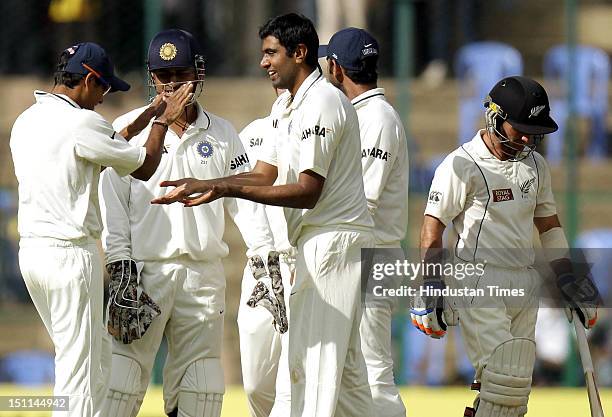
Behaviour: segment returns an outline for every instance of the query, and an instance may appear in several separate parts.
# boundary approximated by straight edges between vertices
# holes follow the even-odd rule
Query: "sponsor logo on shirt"
[[[513,194],[511,188],[506,188],[508,189],[504,189],[492,190],[493,196],[493,201],[496,202],[500,202],[514,200]]]
[[[261,146],[263,143],[263,138],[251,138],[249,142],[249,147]]]
[[[533,177],[529,179],[520,184],[520,189],[522,194],[522,198],[524,199],[528,198],[528,194],[531,188],[535,181],[535,177]]]
[[[370,157],[375,158],[382,159],[380,160],[388,161],[388,158],[391,156],[390,153],[377,148],[373,148],[369,149],[362,149],[362,158]]]
[[[436,205],[440,203],[443,193],[438,191],[433,191],[433,190],[429,192],[428,199],[428,204],[431,204]]]
[[[234,170],[243,165],[249,162],[249,160],[247,154],[245,153],[246,154],[239,155],[239,156],[232,159],[230,163],[230,170]]]
[[[301,134],[301,139],[304,140],[308,139],[311,136],[319,136],[323,138],[327,135],[326,134],[327,129],[318,125],[313,126],[315,127],[304,129]]]
[[[196,149],[199,155],[203,158],[209,158],[213,153],[213,147],[211,143],[207,141],[201,141],[196,144]]]
[[[272,123],[272,127],[274,128],[278,128],[278,121],[279,123],[278,119],[273,119]]]

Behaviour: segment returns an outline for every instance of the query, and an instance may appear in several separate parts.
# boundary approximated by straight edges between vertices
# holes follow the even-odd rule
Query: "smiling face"
[[[273,36],[267,36],[262,41],[262,58],[260,64],[261,67],[266,70],[268,76],[271,81],[274,88],[281,89],[287,89],[293,91],[296,82],[299,67],[295,59],[295,54],[288,56],[286,48],[282,46],[277,38]]]

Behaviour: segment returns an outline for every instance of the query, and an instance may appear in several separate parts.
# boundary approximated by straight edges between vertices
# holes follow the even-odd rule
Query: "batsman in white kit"
[[[272,237],[263,208],[249,201],[233,199],[219,199],[212,204],[188,209],[178,206],[151,205],[150,200],[167,192],[160,184],[162,179],[190,176],[201,178],[214,178],[250,170],[248,159],[237,133],[229,122],[205,110],[196,100],[201,91],[204,77],[204,62],[198,42],[186,30],[170,29],[156,34],[149,45],[148,68],[156,95],[164,95],[184,84],[194,84],[196,93],[175,123],[164,127],[168,130],[159,170],[148,182],[136,182],[121,177],[113,170],[104,173],[101,183],[102,206],[105,230],[103,236],[107,269],[111,275],[108,328],[114,336],[110,388],[104,411],[107,417],[132,417],[137,415],[148,385],[157,351],[164,335],[168,342],[168,354],[163,372],[164,408],[168,416],[195,417],[220,417],[224,391],[224,375],[220,360],[225,306],[225,278],[221,259],[228,255],[228,247],[222,239],[225,227],[224,207],[236,223],[248,247],[247,256],[263,260],[274,250]],[[134,314],[133,299],[143,298],[149,306],[151,318],[143,323],[141,314]],[[114,124],[118,128],[129,123],[141,110],[137,109],[118,118]],[[147,126],[133,141],[137,145],[154,125]]]
[[[472,389],[480,391],[472,407],[466,407],[465,417],[522,416],[526,413],[535,356],[534,334],[538,306],[539,276],[534,267],[533,233],[535,224],[544,251],[554,271],[557,286],[566,303],[568,318],[572,318],[571,310],[576,311],[585,329],[596,323],[598,291],[588,277],[575,272],[568,257],[568,244],[558,217],[552,192],[550,171],[543,157],[534,150],[545,134],[554,132],[558,127],[551,117],[547,93],[540,84],[526,77],[512,76],[501,80],[493,87],[484,103],[486,128],[477,132],[472,140],[449,154],[436,170],[429,194],[421,234],[421,247],[425,254],[425,262],[433,265],[442,262],[442,233],[449,226],[457,236],[453,251],[454,263],[485,265],[481,272],[464,277],[460,285],[473,290],[481,289],[486,296],[467,297],[458,303],[440,296],[425,297],[411,311],[413,323],[423,332],[435,338],[444,337],[447,325],[461,324],[468,355],[476,371]],[[428,269],[423,285],[430,289],[442,289],[449,283],[435,268]],[[496,296],[484,291],[488,286],[517,290],[525,296]]]
[[[250,307],[248,303],[258,282],[249,263],[246,264],[241,285],[241,295],[237,321],[240,339],[240,349],[243,387],[247,396],[249,410],[252,417],[287,416],[290,412],[290,383],[287,359],[288,339],[288,332],[282,333],[268,310],[262,306]],[[290,280],[295,268],[296,249],[289,243],[285,218],[282,207],[266,205],[265,209],[274,239],[274,245],[280,256],[280,269],[283,286],[285,311],[288,320],[289,314],[289,297],[291,286]],[[254,120],[240,132],[240,138],[253,167],[259,159],[265,143],[275,140],[276,132],[275,116],[271,114],[265,118]],[[279,94],[285,90],[274,90]]]
[[[408,220],[408,185],[409,163],[406,136],[401,120],[391,105],[386,101],[384,88],[377,88],[377,67],[379,52],[378,42],[366,30],[355,28],[346,28],[334,34],[327,45],[319,47],[319,57],[327,57],[329,81],[346,94],[357,111],[359,121],[364,188],[369,210],[374,220],[374,235],[377,247],[393,253],[398,259],[404,256],[399,242],[405,237]],[[406,417],[406,410],[394,381],[391,345],[391,322],[393,310],[398,301],[395,297],[366,298],[360,326],[361,346],[365,358],[376,417]]]
[[[162,111],[160,98],[148,107],[135,114],[133,123],[118,132],[94,110],[108,92],[128,90],[131,86],[114,75],[113,66],[105,51],[96,43],[86,42],[69,47],[61,53],[54,77],[55,84],[51,92],[35,91],[36,102],[18,117],[11,132],[10,145],[19,187],[18,229],[20,236],[19,264],[28,291],[55,347],[55,377],[54,396],[68,396],[67,410],[53,410],[53,416],[99,417],[108,386],[108,369],[110,365],[110,344],[103,324],[103,277],[102,262],[97,245],[101,230],[98,185],[101,167],[113,167],[119,175],[145,180],[152,176],[159,163],[166,130],[159,126],[149,130],[136,147],[126,142],[153,118],[159,123],[170,123],[178,116],[189,97],[189,86],[183,87],[172,96],[165,97]]]
[[[291,289],[288,361],[291,384],[291,417],[372,417],[373,409],[365,362],[360,348],[359,325],[361,318],[361,248],[374,246],[372,231],[373,222],[367,208],[361,172],[358,116],[348,99],[325,79],[317,62],[318,37],[311,21],[295,12],[270,19],[258,32],[262,42],[262,58],[260,66],[265,69],[274,87],[288,89],[275,104],[279,111],[277,140],[265,147],[265,154],[251,172],[217,180],[200,180],[189,178],[163,183],[177,187],[152,202],[163,204],[181,202],[188,207],[213,202],[219,197],[231,196],[284,207],[289,240],[297,249],[295,280]],[[273,185],[278,178],[280,185]]]

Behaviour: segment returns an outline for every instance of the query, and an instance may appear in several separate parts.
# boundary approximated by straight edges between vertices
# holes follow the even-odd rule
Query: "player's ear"
[[[90,72],[84,78],[84,87],[88,88],[86,89],[94,88],[94,87],[96,84],[96,78],[94,74]]]
[[[304,44],[298,44],[295,51],[294,55],[295,61],[298,64],[302,64],[300,63],[306,62],[306,57],[308,50],[306,45]]]

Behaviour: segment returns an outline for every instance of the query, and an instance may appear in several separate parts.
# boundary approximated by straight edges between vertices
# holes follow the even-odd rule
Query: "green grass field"
[[[464,408],[472,401],[473,395],[467,388],[453,387],[448,388],[414,387],[402,387],[401,393],[408,410],[408,417],[448,417],[461,416]],[[531,394],[528,417],[586,417],[590,416],[587,396],[584,388],[535,388]],[[222,417],[249,417],[243,390],[240,386],[232,386],[227,389],[224,401]],[[149,389],[138,417],[164,417],[161,388],[155,387]],[[0,396],[29,395],[50,395],[50,388],[32,389],[8,385],[0,385]],[[0,411],[0,417],[37,417],[50,416],[50,412],[27,411],[15,412]],[[600,391],[605,414],[612,416],[612,389],[605,389]]]

